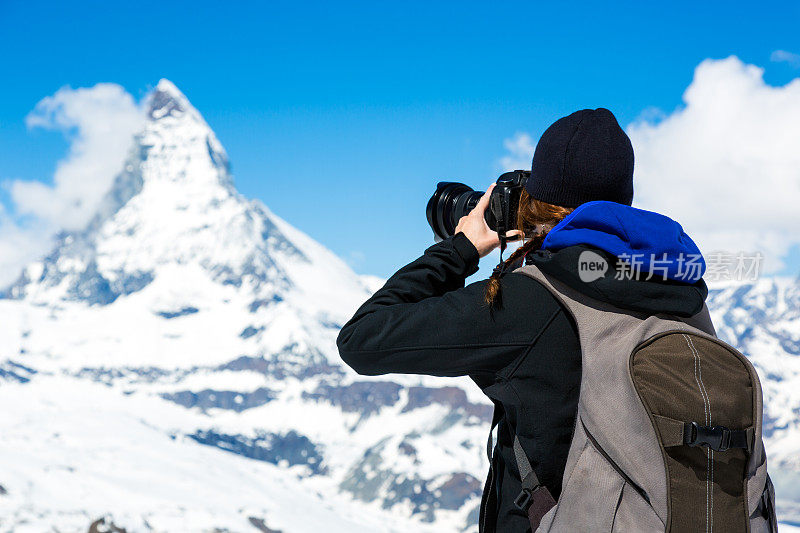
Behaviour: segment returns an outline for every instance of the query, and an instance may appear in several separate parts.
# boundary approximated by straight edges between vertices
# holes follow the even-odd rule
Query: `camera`
[[[468,214],[477,204],[484,192],[473,189],[465,184],[454,182],[439,182],[435,192],[427,203],[426,214],[428,222],[432,229],[437,243],[453,234],[460,218]],[[531,172],[527,170],[516,170],[502,174],[497,180],[495,187],[492,191],[489,204],[484,216],[489,228],[504,237],[506,231],[515,229],[520,196],[524,186]]]

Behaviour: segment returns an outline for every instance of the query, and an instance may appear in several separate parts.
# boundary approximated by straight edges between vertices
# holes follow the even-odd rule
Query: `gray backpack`
[[[663,314],[652,316],[629,312],[592,299],[541,272],[535,265],[526,265],[514,270],[538,280],[568,309],[577,326],[582,354],[582,377],[576,423],[563,478],[561,496],[556,503],[546,488],[540,485],[517,438],[513,445],[524,488],[516,504],[527,512],[534,532],[703,532],[777,532],[773,487],[766,470],[766,457],[761,435],[762,415],[762,392],[757,374],[751,363],[740,353],[717,338],[706,307],[688,320]]]

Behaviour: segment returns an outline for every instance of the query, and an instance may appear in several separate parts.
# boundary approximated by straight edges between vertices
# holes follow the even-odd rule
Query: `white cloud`
[[[70,141],[69,154],[58,163],[51,186],[39,181],[13,181],[10,185],[11,196],[18,214],[32,215],[59,228],[70,230],[82,228],[94,213],[102,197],[109,188],[115,175],[120,169],[134,133],[141,127],[144,115],[131,96],[118,84],[101,83],[89,88],[72,89],[65,87],[40,101],[25,120],[29,128],[39,127],[63,131]]]
[[[775,272],[783,267],[782,259],[792,245],[800,244],[800,77],[781,87],[768,86],[763,79],[763,68],[745,64],[734,56],[721,60],[706,60],[696,68],[693,80],[683,95],[684,105],[670,114],[649,108],[627,129],[635,149],[635,206],[663,213],[679,221],[705,254],[717,252],[763,252],[765,272]],[[508,153],[498,163],[505,169],[518,168],[524,161],[530,163],[535,144],[528,133],[518,133],[503,142]]]
[[[0,288],[4,288],[19,276],[24,265],[47,253],[51,245],[49,225],[37,220],[30,220],[23,224],[19,224],[14,221],[0,203]]]
[[[49,250],[53,234],[60,229],[71,230],[82,228],[95,212],[102,197],[110,187],[126,156],[133,134],[141,127],[144,116],[142,110],[122,87],[116,84],[102,83],[90,88],[73,89],[65,87],[40,101],[25,120],[29,128],[41,127],[63,132],[70,144],[67,155],[58,163],[50,186],[38,180],[14,180],[3,184],[10,192],[13,215],[0,207],[0,287],[6,286],[18,276],[23,266]]]
[[[769,271],[778,270],[789,247],[800,242],[800,92],[800,77],[781,87],[768,86],[763,79],[763,69],[744,63],[734,56],[721,60],[706,60],[696,68],[693,80],[683,95],[684,105],[660,121],[638,120],[628,128],[636,154],[635,177],[636,205],[667,214],[680,222],[705,253],[717,250],[754,252],[761,251],[765,256],[765,268]]]
[[[800,67],[800,54],[793,53],[785,50],[776,50],[771,53],[770,60],[773,62],[785,62],[796,68]]]
[[[518,132],[512,137],[504,140],[504,146],[508,153],[499,160],[500,171],[502,172],[520,169],[530,169],[534,150],[535,144],[531,136],[527,133],[522,132]]]

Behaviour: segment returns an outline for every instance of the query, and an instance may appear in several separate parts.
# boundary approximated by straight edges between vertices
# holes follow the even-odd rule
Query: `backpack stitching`
[[[688,335],[682,334],[688,346],[692,352],[695,363],[695,379],[701,394],[703,400],[705,416],[705,424],[710,427],[711,421],[711,410],[710,401],[702,379],[702,372],[699,353]],[[707,521],[706,528],[707,533],[713,532],[713,456],[710,449],[707,452],[706,500],[706,517]]]
[[[713,487],[714,465],[714,451],[709,448],[708,453],[709,469],[708,467],[710,477],[709,486],[710,516],[709,531],[713,531]],[[700,382],[703,387],[708,405],[708,420],[707,425],[712,425],[712,409],[709,395],[702,379],[702,370],[700,366],[700,359],[699,352],[696,348],[690,336],[689,341],[693,350],[698,354],[698,365],[700,380]]]
[[[704,414],[704,421],[707,425],[708,414],[704,395],[698,377],[698,357],[695,351],[690,344],[689,339],[684,333],[682,335],[693,356],[694,377],[703,402]],[[707,464],[706,489],[706,533],[708,533],[709,514],[708,485],[709,476],[708,475],[708,461]]]
[[[711,487],[710,491],[711,507],[711,523],[710,527],[713,532],[713,505],[714,475],[714,450],[710,449],[709,451],[710,455],[710,461],[711,467],[710,471],[711,477]]]

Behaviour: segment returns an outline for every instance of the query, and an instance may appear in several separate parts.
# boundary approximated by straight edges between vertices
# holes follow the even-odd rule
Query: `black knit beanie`
[[[608,200],[623,204],[631,205],[633,197],[633,183],[634,155],[630,140],[608,109],[600,108],[593,110],[587,109],[578,111],[556,121],[543,134],[536,147],[533,159],[531,176],[525,184],[526,191],[533,197],[545,202],[565,207],[576,207],[585,202],[596,200]]]

